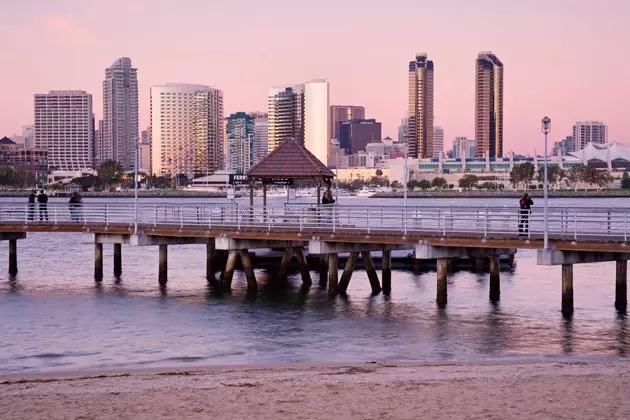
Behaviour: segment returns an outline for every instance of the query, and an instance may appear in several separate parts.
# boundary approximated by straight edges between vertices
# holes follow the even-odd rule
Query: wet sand
[[[123,418],[146,419],[176,418],[269,419],[407,419],[431,418],[467,419],[630,419],[630,360],[607,363],[559,362],[513,362],[478,364],[430,364],[398,365],[376,364],[332,366],[297,365],[208,369],[138,371],[121,372],[12,375],[0,377],[0,417],[10,419],[24,418],[33,419],[112,419]]]

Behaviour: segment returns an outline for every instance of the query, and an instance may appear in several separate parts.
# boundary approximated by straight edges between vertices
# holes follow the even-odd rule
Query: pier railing
[[[138,209],[138,224],[143,227],[166,227],[238,230],[273,231],[296,231],[310,233],[342,233],[397,235],[425,234],[448,237],[466,236],[496,238],[518,236],[537,237],[543,234],[543,212],[541,208],[533,209],[531,213],[521,212],[518,208],[492,207],[472,208],[468,207],[388,206],[258,206],[252,207],[235,204],[141,204]],[[83,225],[87,226],[134,225],[136,214],[133,204],[114,204],[86,203],[71,208],[68,204],[50,203],[44,208],[38,205],[2,203],[0,207],[0,224],[41,225]],[[630,208],[562,208],[554,207],[549,209],[549,230],[551,238],[576,240],[581,239],[627,242]]]

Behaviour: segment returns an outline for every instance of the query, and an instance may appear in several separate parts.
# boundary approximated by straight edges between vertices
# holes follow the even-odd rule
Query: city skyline
[[[0,89],[3,97],[11,98],[0,105],[0,134],[9,135],[21,132],[21,126],[32,124],[32,98],[34,93],[68,89],[85,90],[94,95],[94,112],[98,120],[102,117],[101,73],[116,57],[129,56],[140,71],[140,127],[149,125],[149,87],[167,81],[198,82],[219,87],[224,91],[226,114],[249,109],[265,110],[268,86],[322,77],[330,82],[330,103],[359,103],[370,110],[370,115],[383,123],[383,134],[396,138],[396,129],[406,110],[407,81],[403,67],[415,51],[426,51],[440,69],[435,81],[435,121],[453,136],[474,137],[474,65],[477,52],[491,49],[506,66],[504,110],[504,151],[526,152],[542,149],[539,119],[548,114],[553,120],[551,140],[559,140],[571,134],[574,122],[584,120],[603,120],[609,125],[609,140],[630,142],[630,122],[626,115],[630,105],[630,60],[624,52],[630,31],[624,23],[630,15],[630,4],[625,0],[593,1],[555,1],[508,4],[487,0],[472,4],[450,1],[436,3],[395,1],[386,8],[387,21],[397,22],[382,31],[371,31],[372,24],[382,27],[383,14],[364,10],[352,29],[362,37],[362,45],[350,49],[334,46],[332,32],[347,28],[347,16],[355,16],[354,1],[335,6],[336,14],[330,22],[331,30],[321,34],[315,18],[289,24],[296,32],[288,39],[285,31],[266,31],[294,14],[285,1],[271,1],[263,6],[242,1],[213,7],[196,1],[176,13],[185,19],[171,20],[172,9],[141,0],[125,6],[130,12],[116,18],[123,30],[111,32],[110,18],[115,13],[117,0],[84,4],[61,0],[50,5],[26,0],[5,2],[0,9],[7,22],[0,30],[1,37],[18,40],[3,47],[3,58],[14,65],[4,66]],[[259,41],[253,54],[235,54],[232,45],[203,46],[203,42],[216,32],[227,39],[246,39],[256,35]],[[194,23],[214,11],[222,16],[221,22],[214,30]],[[606,61],[606,78],[601,78],[601,67],[584,65],[585,58],[589,58],[597,51],[596,59]],[[426,5],[431,5],[432,19],[420,28],[409,24],[423,14]],[[234,25],[246,4],[250,12],[244,27]],[[353,70],[358,59],[371,63],[360,72]],[[255,78],[246,69],[253,59],[258,64]],[[151,24],[137,25],[151,9]],[[320,14],[334,3],[323,1],[318,7]],[[169,34],[162,33],[160,26],[167,23],[173,26]],[[221,60],[204,60],[205,51]],[[590,22],[586,27],[572,24],[578,20]]]

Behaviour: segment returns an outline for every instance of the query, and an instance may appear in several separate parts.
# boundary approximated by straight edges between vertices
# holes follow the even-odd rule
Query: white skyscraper
[[[254,119],[254,164],[258,163],[267,155],[268,147],[268,113],[254,112],[251,114]]]
[[[434,126],[433,145],[433,158],[438,158],[442,157],[443,153],[444,145],[444,132],[443,128],[439,126]]]
[[[456,137],[453,142],[452,155],[453,158],[458,158],[463,159],[474,158],[476,151],[476,141],[473,139],[469,139],[466,137]]]
[[[102,151],[101,161],[112,159],[120,162],[125,170],[133,170],[135,162],[136,144],[138,140],[138,90],[137,69],[133,68],[129,58],[123,57],[114,62],[111,67],[106,69],[103,84],[103,126],[100,135]]]
[[[305,115],[304,122],[304,132],[305,130],[304,143],[305,147],[322,162],[327,165],[331,146],[330,142],[329,111],[329,85],[327,81],[323,80],[314,80],[306,83],[305,87],[304,102],[305,100],[304,111]]]
[[[88,169],[93,167],[94,149],[94,118],[92,110],[92,95],[84,91],[51,91],[47,94],[34,94],[35,147],[48,150],[49,167],[57,170],[76,171]]]
[[[608,129],[607,125],[600,121],[578,121],[573,127],[573,135],[574,151],[580,151],[590,142],[598,144],[603,144],[608,142]]]
[[[151,86],[151,122],[152,172],[157,175],[173,175],[181,173],[191,177],[197,174],[207,174],[222,168],[224,155],[223,147],[225,135],[225,129],[223,115],[223,95],[221,90],[203,85],[168,83],[164,86]]]
[[[24,144],[26,149],[30,149],[34,148],[35,144],[35,130],[34,125],[26,125],[28,126],[23,126],[22,135],[24,138]]]
[[[269,90],[268,127],[268,152],[272,151],[285,140],[292,139],[303,145],[312,153],[325,164],[328,160],[328,155],[330,146],[329,107],[329,84],[324,80],[314,80],[303,84],[275,87]]]

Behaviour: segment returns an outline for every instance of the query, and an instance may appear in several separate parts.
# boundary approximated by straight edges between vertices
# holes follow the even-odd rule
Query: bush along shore
[[[518,198],[522,196],[525,191],[487,190],[466,190],[462,191],[450,190],[433,190],[429,191],[408,191],[408,198]],[[630,189],[604,189],[600,190],[549,190],[549,197],[554,198],[600,198],[604,197],[609,198],[621,198],[630,197]],[[373,198],[403,198],[404,194],[402,190],[392,192],[378,192],[371,196]],[[543,190],[527,190],[527,193],[534,198],[543,198]]]

